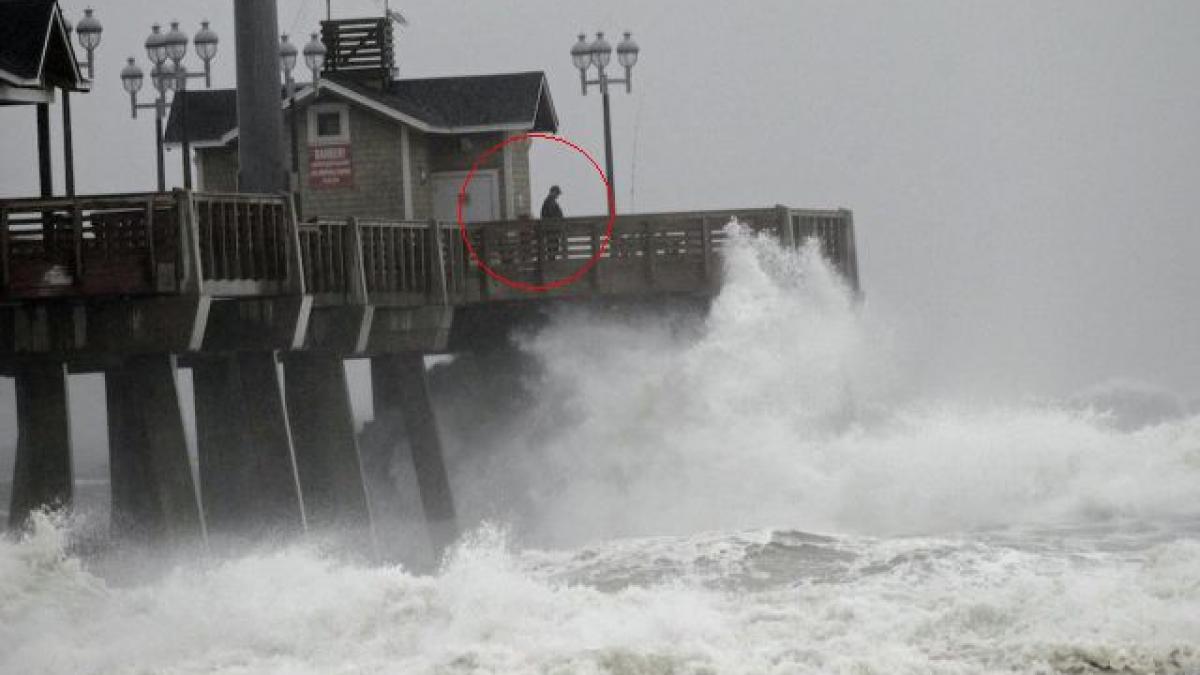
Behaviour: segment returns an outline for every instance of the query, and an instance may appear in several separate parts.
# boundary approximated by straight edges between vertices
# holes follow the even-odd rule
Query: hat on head
[[[550,193],[553,194],[561,194],[562,192],[561,188],[557,185],[553,185],[550,189]]]

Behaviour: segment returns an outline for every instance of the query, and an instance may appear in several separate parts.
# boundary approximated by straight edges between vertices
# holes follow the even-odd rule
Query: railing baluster
[[[158,277],[158,270],[156,258],[156,253],[154,241],[154,197],[149,197],[146,202],[144,213],[146,244],[149,268],[148,272],[152,287],[157,290],[159,288]],[[95,227],[95,221],[93,218],[93,227]],[[108,238],[106,233],[104,239]]]
[[[7,207],[0,207],[0,296],[6,295],[10,281],[10,268],[11,264],[10,251],[9,216],[9,211]]]
[[[78,200],[73,200],[71,211],[73,234],[74,281],[77,285],[82,284],[85,273],[83,259],[83,229],[82,214]]]
[[[643,239],[643,248],[645,275],[646,281],[652,288],[656,282],[655,260],[656,256],[656,243],[654,239],[652,227],[650,221],[643,221],[642,225]]]
[[[486,265],[490,251],[489,232],[489,228],[484,227],[479,229],[478,248],[476,252],[479,262]],[[480,266],[475,265],[473,271],[479,278],[480,299],[484,300],[490,297],[490,288],[489,277]],[[477,261],[470,261],[473,263]]]

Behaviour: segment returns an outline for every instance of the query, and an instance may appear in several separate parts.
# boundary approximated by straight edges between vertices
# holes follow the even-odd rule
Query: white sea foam
[[[527,417],[462,469],[459,486],[468,512],[515,519],[522,535],[542,544],[571,545],[607,537],[783,526],[819,531],[877,534],[948,531],[1016,523],[1045,523],[1125,517],[1149,518],[1199,514],[1194,487],[1200,483],[1200,417],[1174,419],[1134,429],[1119,429],[1102,411],[1047,403],[979,406],[959,401],[925,401],[895,384],[881,332],[811,245],[797,254],[782,252],[772,241],[741,233],[726,258],[726,285],[700,327],[664,321],[658,314],[631,318],[567,311],[521,346],[543,367]]]
[[[493,529],[478,532],[461,547],[437,576],[419,578],[394,567],[364,567],[327,560],[303,545],[212,564],[183,566],[161,579],[128,588],[109,587],[77,566],[58,546],[62,533],[44,523],[23,543],[0,542],[1,673],[909,673],[1080,672],[1185,673],[1200,669],[1200,543],[1174,540],[1133,551],[1106,552],[1087,546],[1050,550],[964,540],[817,538],[790,533],[615,541],[577,552],[513,552]],[[597,572],[642,571],[617,583],[598,583]]]
[[[735,236],[721,296],[702,323],[566,313],[524,345],[542,367],[539,393],[524,418],[454,478],[463,513],[508,523],[474,529],[435,576],[340,561],[304,543],[233,558],[183,562],[164,574],[129,562],[116,583],[69,553],[73,528],[40,515],[24,540],[0,540],[0,672],[7,673],[917,673],[1200,673],[1200,482],[1200,419],[1174,417],[1149,425],[1115,425],[1101,413],[1043,404],[984,406],[911,397],[891,377],[877,328],[811,247],[793,255],[745,233]]]

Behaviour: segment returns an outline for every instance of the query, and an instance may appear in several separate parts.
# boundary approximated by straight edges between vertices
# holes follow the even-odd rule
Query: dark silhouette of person
[[[552,232],[547,232],[545,227],[540,237],[545,255],[552,260],[566,257],[564,237],[560,227],[551,227]],[[553,185],[543,203],[541,209],[541,217],[542,221],[560,220],[564,218],[564,214],[557,200],[562,191],[558,185]]]
[[[558,197],[562,192],[559,186],[553,185],[543,203],[541,209],[541,219],[561,219],[565,216],[558,202]]]

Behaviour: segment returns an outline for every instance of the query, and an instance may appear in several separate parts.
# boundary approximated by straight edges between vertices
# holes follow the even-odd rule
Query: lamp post
[[[570,51],[574,65],[579,70],[582,94],[586,96],[590,85],[598,85],[602,95],[602,99],[605,145],[606,170],[612,204],[615,210],[615,182],[613,166],[612,140],[609,95],[609,84],[625,84],[627,92],[632,93],[632,68],[637,62],[640,49],[629,32],[624,32],[624,38],[617,48],[618,61],[625,71],[625,77],[621,79],[607,77],[606,70],[611,60],[613,48],[604,38],[604,32],[597,32],[595,40],[588,44],[585,34],[579,34],[578,40],[572,47]],[[596,80],[588,79],[588,72],[593,65],[597,72]]]
[[[95,18],[93,8],[84,9],[84,16],[75,28],[79,42],[88,55],[86,64],[89,80],[94,79],[94,63],[93,59],[94,51],[99,45],[103,28],[99,21]]]
[[[281,34],[280,39],[280,45],[279,49],[280,65],[285,81],[290,113],[290,137],[291,175],[289,183],[289,190],[294,193],[298,190],[299,162],[298,157],[298,144],[297,117],[295,107],[295,83],[292,74],[299,52],[295,45],[290,42],[288,34]]]
[[[103,30],[101,23],[94,15],[94,10],[90,7],[84,10],[84,16],[74,28],[79,43],[87,55],[86,67],[88,80],[94,79],[94,52],[100,43]],[[73,157],[73,141],[70,99],[70,92],[64,87],[62,94],[63,149],[64,153],[64,179],[67,196],[75,196]],[[71,23],[64,18],[64,24],[68,37],[72,31]]]
[[[285,81],[290,113],[291,185],[292,192],[299,192],[299,178],[300,174],[298,152],[298,113],[296,109],[296,84],[292,74],[299,53],[295,45],[291,43],[287,34],[281,34],[279,47],[280,67]],[[309,42],[302,48],[305,63],[312,73],[312,83],[314,94],[318,91],[320,74],[324,64],[327,51],[325,46],[320,40],[317,33],[311,33]],[[300,208],[299,199],[296,208]]]
[[[138,109],[155,109],[155,124],[158,192],[166,191],[163,137],[163,121],[168,108],[167,93],[176,92],[171,104],[179,99],[183,154],[182,161],[184,188],[192,189],[191,151],[187,115],[187,80],[191,78],[204,78],[206,87],[211,87],[211,63],[217,52],[219,41],[217,34],[209,28],[209,21],[202,21],[201,28],[192,40],[196,53],[205,66],[202,73],[189,73],[183,63],[189,40],[186,34],[179,30],[179,22],[171,22],[171,30],[164,34],[159,24],[154,24],[144,44],[147,56],[151,63],[151,82],[158,95],[152,104],[139,104],[136,99],[144,80],[143,72],[131,56],[121,73],[122,85],[130,95],[131,117],[136,118]]]

